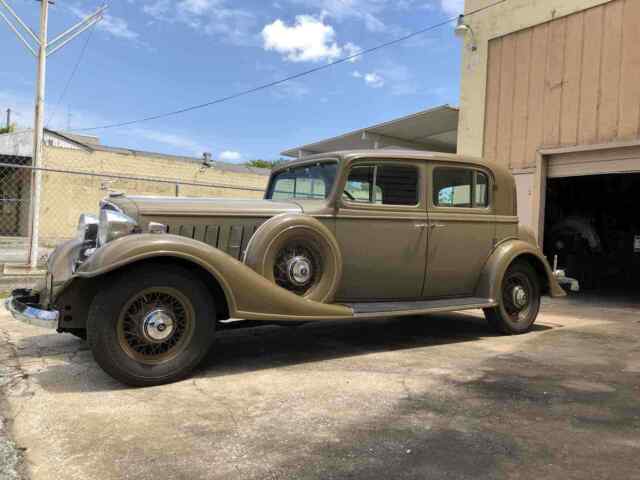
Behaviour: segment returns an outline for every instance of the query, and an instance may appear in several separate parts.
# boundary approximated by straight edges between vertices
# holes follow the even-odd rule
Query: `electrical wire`
[[[76,131],[87,131],[102,130],[118,128],[174,116],[220,104],[264,90],[272,88],[293,80],[308,76],[344,63],[349,62],[354,59],[398,44],[415,37],[444,26],[457,20],[460,17],[456,16],[445,19],[439,22],[384,43],[369,48],[363,49],[358,52],[320,66],[316,67],[264,84],[232,94],[203,103],[168,112],[158,114],[128,121],[76,129]],[[467,17],[474,15],[505,2],[507,0],[500,0],[493,3],[469,12],[464,16]]]
[[[76,74],[83,59],[85,54],[94,31],[95,24],[88,33],[79,56],[73,69],[55,105],[49,118],[46,123],[47,127],[49,126],[54,119],[61,104]]]
[[[72,71],[56,103],[48,120],[45,122],[48,128],[55,117],[62,101],[66,95],[69,88],[78,70],[87,50],[89,44],[97,23],[94,23],[87,34],[86,38],[81,51]],[[107,5],[107,2],[103,3],[103,7]]]

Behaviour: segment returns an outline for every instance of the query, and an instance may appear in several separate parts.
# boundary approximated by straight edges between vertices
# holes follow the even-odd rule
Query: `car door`
[[[422,187],[426,186],[426,163],[416,161],[364,160],[353,163],[339,187],[345,192],[338,201],[338,210],[336,214],[336,235],[343,257],[343,278],[336,298],[343,300],[365,300],[369,301],[411,299],[419,298],[422,293],[425,272],[427,239],[426,196]]]
[[[457,164],[435,164],[429,166],[430,193],[428,201],[429,235],[427,270],[423,293],[426,298],[438,298],[473,295],[481,271],[494,247],[495,219],[491,203],[493,181],[489,172],[479,168]]]

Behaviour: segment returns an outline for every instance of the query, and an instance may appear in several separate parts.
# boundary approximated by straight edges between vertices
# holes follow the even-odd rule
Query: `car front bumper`
[[[39,299],[39,295],[29,290],[20,289],[13,291],[11,296],[6,300],[5,305],[7,309],[15,319],[28,324],[51,329],[58,329],[59,312],[55,310],[47,310],[42,308],[38,305]]]

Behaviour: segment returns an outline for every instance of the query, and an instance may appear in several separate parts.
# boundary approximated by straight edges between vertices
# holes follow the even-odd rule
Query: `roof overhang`
[[[396,148],[434,151],[448,153],[455,153],[457,149],[457,138],[459,109],[448,105],[440,106],[387,122],[375,125],[321,141],[283,151],[282,155],[292,157],[302,157],[315,154],[328,152],[361,149]]]

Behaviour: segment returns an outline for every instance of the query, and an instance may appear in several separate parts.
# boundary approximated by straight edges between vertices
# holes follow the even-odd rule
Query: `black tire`
[[[88,343],[98,364],[110,375],[121,382],[131,386],[149,386],[170,383],[186,377],[199,363],[208,351],[213,341],[216,321],[215,305],[212,296],[204,284],[187,270],[178,266],[149,265],[136,269],[131,269],[109,277],[104,289],[97,294],[88,313],[87,328]],[[154,323],[152,316],[161,311],[167,323],[163,321]],[[168,335],[164,340],[151,339],[152,335],[159,336]]]
[[[516,261],[507,269],[500,286],[501,292],[498,306],[484,309],[485,316],[491,328],[498,333],[509,335],[522,334],[531,331],[539,311],[541,300],[541,291],[539,279],[534,269],[528,262]],[[520,287],[526,294],[526,303],[522,306],[522,299],[518,303],[514,297],[514,289]]]
[[[64,332],[70,334],[81,340],[86,341],[87,339],[87,334],[86,329],[69,329]]]

